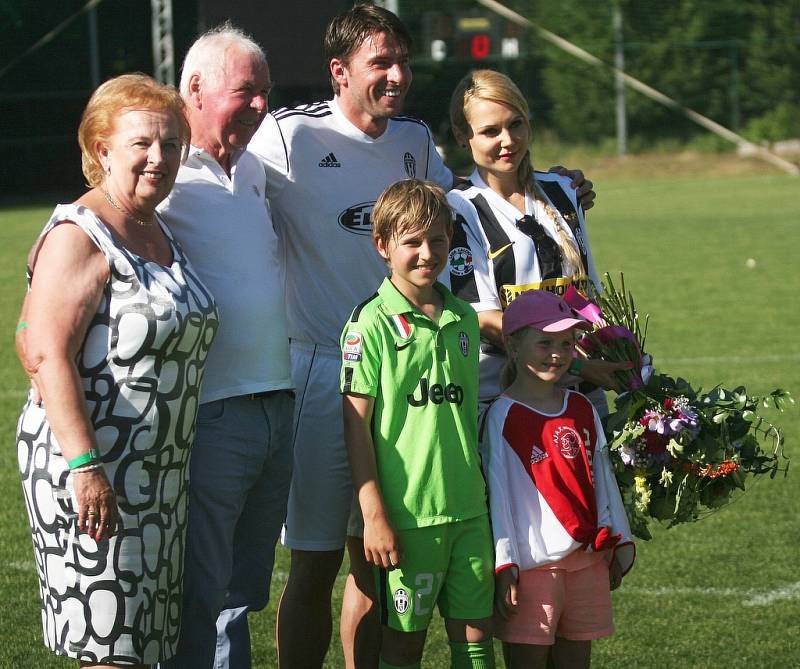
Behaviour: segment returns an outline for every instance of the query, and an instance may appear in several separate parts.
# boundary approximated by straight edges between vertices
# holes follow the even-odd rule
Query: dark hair
[[[407,28],[397,16],[384,8],[369,4],[357,4],[334,17],[327,26],[324,41],[324,52],[326,71],[332,59],[337,59],[347,64],[352,55],[356,52],[368,37],[384,32],[400,44],[409,53],[413,42]],[[339,84],[331,76],[331,84],[335,94],[339,93]]]

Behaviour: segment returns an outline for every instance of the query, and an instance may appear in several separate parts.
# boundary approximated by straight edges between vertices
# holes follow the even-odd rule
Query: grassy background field
[[[623,271],[641,311],[652,314],[647,344],[658,368],[703,386],[745,384],[753,394],[782,386],[800,396],[800,315],[798,297],[800,290],[800,180],[780,175],[697,169],[688,177],[672,169],[656,175],[648,165],[630,164],[606,172],[593,171],[599,203],[588,215],[589,232],[598,268],[614,273]],[[731,505],[698,524],[655,530],[652,542],[639,542],[637,563],[614,598],[617,635],[594,645],[594,667],[800,667],[800,470],[795,462],[788,478],[760,481]],[[0,318],[5,344],[0,351],[0,438],[7,446],[0,451],[0,628],[0,667],[64,667],[68,661],[50,656],[42,644],[34,565],[16,463],[14,430],[26,383],[13,355],[13,331],[22,292],[25,253],[49,214],[47,207],[0,208]],[[274,640],[275,606],[288,570],[288,553],[279,548],[270,608],[252,617],[255,667],[275,667]],[[448,650],[439,624],[434,624],[426,653],[426,667],[447,667]],[[785,428],[788,454],[799,454],[800,423],[797,406],[774,420]],[[335,640],[326,666],[343,666]]]

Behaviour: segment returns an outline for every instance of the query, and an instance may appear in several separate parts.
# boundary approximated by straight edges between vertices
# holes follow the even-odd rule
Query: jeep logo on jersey
[[[407,400],[410,405],[414,407],[420,407],[426,405],[429,401],[437,405],[442,404],[444,401],[461,406],[464,398],[464,392],[462,387],[449,382],[445,387],[437,383],[430,386],[427,379],[421,378],[418,385],[419,397],[416,397],[414,393],[407,395]]]
[[[414,157],[411,153],[407,152],[404,155],[404,163],[405,171],[408,177],[413,179],[416,175],[416,161]]]
[[[395,609],[398,614],[403,614],[408,610],[410,601],[407,593],[404,589],[400,588],[394,592],[393,599]]]
[[[338,220],[341,227],[349,232],[362,235],[372,235],[371,215],[375,202],[371,201],[354,205],[345,210],[339,215]]]

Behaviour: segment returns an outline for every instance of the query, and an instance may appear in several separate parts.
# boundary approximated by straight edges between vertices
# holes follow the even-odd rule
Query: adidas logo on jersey
[[[331,152],[321,159],[319,163],[319,167],[335,167],[337,168],[341,167],[341,163],[338,161],[333,152]]]
[[[547,458],[548,454],[539,447],[535,445],[532,448],[530,460],[530,464],[535,464]]]

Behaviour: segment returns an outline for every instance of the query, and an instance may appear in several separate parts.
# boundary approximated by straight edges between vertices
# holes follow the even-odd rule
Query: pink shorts
[[[610,636],[614,632],[608,567],[605,560],[599,559],[589,566],[573,571],[555,568],[541,568],[522,571],[519,576],[517,613],[506,620],[495,615],[494,622],[495,636],[504,642],[541,645],[553,645],[556,636],[571,640],[592,640]]]

